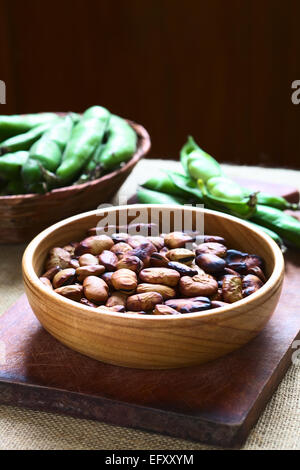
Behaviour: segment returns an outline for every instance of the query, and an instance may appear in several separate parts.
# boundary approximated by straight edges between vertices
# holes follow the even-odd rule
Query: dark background
[[[0,0],[0,79],[5,80],[7,87],[7,104],[0,106],[0,114],[56,110],[81,111],[93,104],[102,104],[114,112],[143,124],[151,134],[152,140],[151,156],[177,157],[187,135],[191,133],[202,147],[221,161],[299,168],[300,142],[299,135],[300,107],[291,103],[291,83],[300,77],[300,42],[299,38],[300,0],[116,0],[112,1],[72,0]]]

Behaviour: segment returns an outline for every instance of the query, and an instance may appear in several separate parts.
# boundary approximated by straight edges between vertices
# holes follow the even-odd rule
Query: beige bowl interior
[[[29,245],[23,257],[23,270],[26,292],[34,312],[46,329],[59,340],[70,347],[89,356],[102,361],[129,367],[152,368],[165,368],[187,366],[209,361],[225,354],[243,345],[256,335],[264,326],[273,312],[278,301],[281,290],[284,266],[283,258],[280,249],[269,237],[246,222],[227,215],[208,210],[185,207],[185,214],[191,215],[194,230],[200,215],[204,215],[204,225],[205,233],[223,236],[228,241],[228,247],[260,255],[265,261],[268,281],[258,292],[228,307],[180,316],[181,317],[127,315],[115,313],[107,315],[64,298],[46,289],[37,277],[42,274],[45,260],[50,248],[63,245],[84,238],[88,229],[92,227],[109,215],[115,217],[115,224],[122,223],[127,217],[129,222],[141,222],[142,210],[144,215],[143,221],[159,223],[161,229],[163,221],[170,220],[170,232],[174,229],[173,220],[183,211],[181,206],[157,206],[133,205],[100,210],[78,215],[58,223],[42,232]]]

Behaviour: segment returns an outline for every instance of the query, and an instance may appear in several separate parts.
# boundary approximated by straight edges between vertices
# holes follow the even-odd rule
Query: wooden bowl
[[[46,288],[39,280],[48,251],[54,246],[61,246],[73,240],[80,240],[86,236],[87,229],[95,226],[104,215],[104,210],[94,211],[78,215],[58,223],[42,232],[28,245],[23,258],[23,274],[27,296],[33,311],[46,330],[64,344],[75,350],[98,360],[112,364],[134,368],[161,369],[190,366],[210,361],[241,347],[260,332],[274,311],[280,296],[284,272],[284,263],[282,254],[275,242],[261,231],[254,228],[246,222],[231,216],[208,210],[181,206],[134,205],[114,207],[107,210],[105,214],[130,215],[131,219],[143,209],[147,211],[148,221],[158,220],[159,212],[165,219],[171,211],[173,215],[181,214],[183,209],[193,218],[193,230],[196,219],[200,214],[204,214],[205,233],[223,236],[231,247],[260,255],[265,261],[268,279],[264,286],[252,295],[227,307],[179,316],[158,316],[115,313],[107,314],[101,313],[95,308],[91,308],[62,297]]]
[[[0,243],[14,244],[15,243],[23,243],[29,241],[42,230],[58,221],[79,213],[97,208],[99,204],[109,201],[115,194],[124,182],[139,160],[148,153],[151,146],[150,136],[144,127],[131,121],[128,121],[138,135],[138,140],[137,151],[133,156],[123,167],[105,175],[99,179],[82,184],[55,189],[43,195],[35,194],[30,194],[11,196],[4,196],[0,197],[0,218],[1,222],[0,239]]]

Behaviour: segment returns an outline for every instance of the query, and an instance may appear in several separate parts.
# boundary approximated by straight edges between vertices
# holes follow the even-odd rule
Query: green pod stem
[[[4,156],[0,157],[0,176],[3,178],[12,179],[20,177],[22,167],[26,162],[28,158],[29,154],[27,151],[20,151],[18,152],[5,154]]]
[[[58,183],[63,184],[67,184],[73,181],[78,176],[93,154],[102,140],[105,132],[107,123],[95,118],[88,118],[84,119],[81,119],[79,123],[74,127],[69,141],[64,152],[61,163],[56,172]]]
[[[286,241],[290,243],[299,248],[300,248],[300,223],[297,219],[286,214],[278,209],[271,207],[258,204],[256,207],[256,213],[250,218],[253,222],[263,226],[275,232]]]
[[[292,210],[297,210],[299,207],[299,205],[288,202],[285,198],[278,196],[271,195],[267,193],[263,192],[258,192],[257,196],[257,200],[258,204],[264,205],[276,208],[280,210],[285,210],[289,209]]]
[[[35,127],[29,131],[25,133],[10,138],[6,140],[0,144],[0,152],[4,153],[11,152],[16,152],[22,150],[29,150],[33,143],[40,138],[42,134],[43,134],[52,126],[55,121],[48,122],[39,126]],[[56,118],[57,121],[57,115]]]
[[[97,157],[96,165],[100,164],[105,170],[111,170],[117,168],[121,164],[127,162],[132,157],[136,150],[137,144],[137,135],[133,128],[123,119],[116,115],[112,115],[109,124],[107,141]]]
[[[181,150],[180,155],[181,162],[185,171],[189,176],[195,180],[201,179],[205,182],[210,178],[214,176],[218,176],[222,174],[222,170],[221,167],[217,161],[199,147],[191,136],[190,136],[185,144]]]
[[[182,205],[186,203],[188,202],[179,197],[173,196],[169,194],[159,192],[148,189],[142,188],[138,188],[137,194],[138,202],[142,203],[143,204],[155,204]]]
[[[36,113],[38,114],[16,115],[4,115],[0,116],[0,141],[2,141],[9,138],[26,132],[30,130],[35,127],[57,119],[57,115],[54,113]]]
[[[172,181],[172,173],[162,172],[157,176],[153,177],[147,180],[142,186],[144,188],[160,192],[176,196],[180,196],[185,197],[185,191],[179,187]]]

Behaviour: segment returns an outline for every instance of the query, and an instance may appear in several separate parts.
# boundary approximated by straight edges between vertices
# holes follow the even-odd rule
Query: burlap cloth
[[[213,447],[157,434],[109,425],[104,423],[77,419],[44,412],[40,412],[5,406],[0,406],[0,449],[68,449],[143,450],[190,450],[213,449]],[[300,367],[292,364],[288,372],[249,436],[242,449],[300,449]],[[4,312],[23,292],[21,276],[21,259],[25,246],[0,246],[1,259],[0,280],[0,314]],[[293,185],[300,189],[300,171],[269,169],[253,167],[223,166],[229,176],[239,175],[247,178],[252,176],[260,180],[265,180]],[[178,163],[171,161],[145,160],[139,163],[119,192],[123,195],[132,195],[135,191],[137,184],[156,174],[159,167],[169,169],[178,167]],[[119,200],[116,196],[114,203]]]

